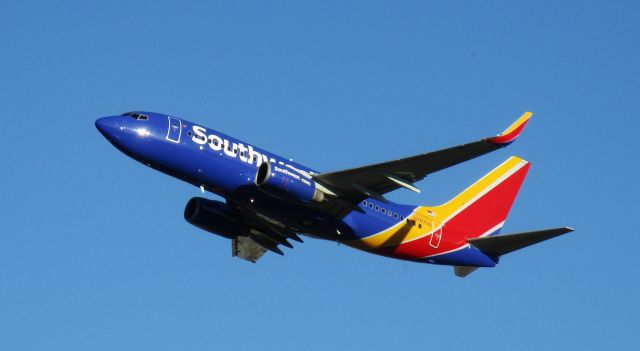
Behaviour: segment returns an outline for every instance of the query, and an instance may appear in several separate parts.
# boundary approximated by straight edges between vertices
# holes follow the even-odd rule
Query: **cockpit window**
[[[148,120],[148,116],[134,112],[125,112],[127,113],[123,113],[122,116],[129,116],[138,120]]]

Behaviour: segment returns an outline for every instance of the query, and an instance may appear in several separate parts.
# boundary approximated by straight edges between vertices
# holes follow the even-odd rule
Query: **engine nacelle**
[[[316,183],[292,169],[269,162],[263,162],[258,168],[254,182],[258,188],[268,194],[277,198],[305,203],[313,201],[321,202],[324,198],[324,193],[318,189]]]
[[[187,204],[184,211],[184,217],[186,221],[195,226],[211,233],[232,239],[240,235],[246,235],[248,228],[244,225],[236,218],[231,210],[225,203],[198,197],[193,197]]]

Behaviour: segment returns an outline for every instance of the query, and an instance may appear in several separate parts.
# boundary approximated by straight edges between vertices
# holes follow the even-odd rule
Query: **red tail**
[[[463,234],[468,238],[473,238],[497,234],[504,223],[530,166],[528,162],[516,157],[511,157],[454,198],[445,204],[434,208],[438,213],[445,213],[448,218],[446,226],[455,231]]]

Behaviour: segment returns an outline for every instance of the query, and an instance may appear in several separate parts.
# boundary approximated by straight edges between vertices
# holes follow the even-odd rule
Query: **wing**
[[[533,113],[527,112],[498,136],[485,138],[477,141],[453,147],[401,159],[334,172],[315,175],[314,180],[337,194],[339,198],[347,200],[352,203],[356,203],[365,198],[370,197],[385,201],[382,195],[402,187],[418,192],[420,191],[411,184],[423,179],[430,174],[507,146],[515,140],[522,131]]]

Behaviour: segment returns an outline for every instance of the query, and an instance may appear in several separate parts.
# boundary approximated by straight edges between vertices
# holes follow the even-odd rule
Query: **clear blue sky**
[[[639,3],[632,1],[519,2],[511,1],[267,2],[5,1],[0,5],[0,105],[3,125],[0,220],[0,347],[4,350],[295,350],[482,349],[503,350],[584,349],[640,350],[638,257],[639,237],[638,212],[640,51]],[[519,141],[506,149],[432,176],[419,183],[422,196],[404,190],[390,195],[395,201],[437,205],[513,154],[531,161],[533,166],[503,231],[510,232],[565,225],[577,228],[575,233],[505,257],[496,269],[481,269],[466,279],[455,278],[450,268],[393,261],[311,238],[282,257],[268,254],[256,265],[230,257],[230,242],[189,226],[182,218],[183,206],[199,190],[136,163],[113,148],[93,127],[96,117],[137,109],[171,113],[230,134],[325,172],[427,151],[498,133],[527,109],[536,113]]]

